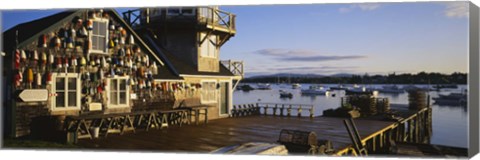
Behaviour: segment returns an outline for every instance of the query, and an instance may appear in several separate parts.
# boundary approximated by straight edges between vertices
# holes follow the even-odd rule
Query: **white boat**
[[[378,91],[376,89],[372,88],[361,87],[355,84],[352,88],[349,88],[345,90],[345,94],[348,95],[369,95],[376,96],[378,95]]]
[[[270,84],[266,83],[264,84],[260,83],[258,84],[257,85],[257,89],[262,90],[270,90],[271,88]]]
[[[387,86],[382,86],[382,88],[377,90],[380,92],[383,93],[403,93],[406,91],[402,88],[397,87],[399,86],[393,85],[385,85]]]
[[[323,86],[319,86],[313,85],[308,88],[310,89],[302,89],[301,92],[302,94],[306,94],[321,95],[327,95],[329,94],[329,90],[324,88]]]
[[[299,83],[295,83],[293,84],[292,85],[292,89],[296,89],[301,88],[301,85]]]

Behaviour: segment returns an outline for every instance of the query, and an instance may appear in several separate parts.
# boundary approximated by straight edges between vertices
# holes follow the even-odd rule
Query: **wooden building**
[[[195,48],[197,41],[192,40],[198,35],[216,35],[217,33],[200,34],[196,32],[192,35],[183,35],[186,31],[159,27],[163,32],[142,28],[133,27],[114,10],[90,9],[66,11],[36,20],[18,25],[4,32],[3,36],[3,51],[7,54],[4,58],[3,73],[6,78],[5,85],[3,110],[5,136],[16,137],[30,134],[34,128],[49,119],[60,119],[70,115],[109,114],[125,113],[158,108],[171,108],[177,106],[185,99],[199,99],[199,103],[212,105],[209,119],[228,115],[228,111],[231,105],[232,81],[236,76],[218,60],[218,49],[221,42],[227,41],[219,36],[208,40],[213,44],[213,50],[206,50],[213,53],[200,53]],[[212,54],[212,57],[204,58],[201,54]],[[184,47],[191,46],[190,50]]]
[[[220,47],[236,34],[235,21],[235,15],[228,12],[222,11],[217,7],[176,7],[174,8],[144,8],[135,10],[131,10],[123,13],[125,19],[144,40],[174,72],[180,77],[184,79],[185,83],[198,84],[202,85],[202,91],[191,94],[178,93],[175,97],[178,99],[184,99],[205,105],[209,105],[208,117],[212,119],[224,117],[228,117],[232,104],[232,96],[233,90],[243,76],[243,62],[239,61],[220,61]]]

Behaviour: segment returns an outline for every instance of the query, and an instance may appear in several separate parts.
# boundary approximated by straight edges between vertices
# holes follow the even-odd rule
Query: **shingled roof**
[[[56,14],[32,21],[20,24],[13,27],[3,33],[3,40],[4,46],[3,50],[7,53],[7,58],[16,48],[20,48],[38,39],[39,36],[46,33],[52,29],[58,26],[87,11],[86,9],[74,10],[76,11],[70,10],[64,11]],[[179,80],[184,79],[171,72],[174,72],[165,65],[163,61],[157,55],[136,33],[119,15],[115,10],[110,9],[106,9],[105,12],[109,13],[110,16],[118,22],[134,36],[136,41],[140,44],[140,47],[146,50],[146,54],[148,55],[159,64],[158,71],[159,74],[156,75],[152,78],[159,79],[168,79]]]

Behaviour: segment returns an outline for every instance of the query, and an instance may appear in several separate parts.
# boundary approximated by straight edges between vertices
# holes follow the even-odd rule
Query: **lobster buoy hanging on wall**
[[[15,51],[15,69],[20,69],[20,61],[21,57],[20,52],[18,49]]]
[[[151,67],[152,73],[153,75],[157,75],[158,73],[158,69],[155,61],[154,61]]]
[[[93,30],[93,20],[89,19],[87,22],[87,28],[89,31]]]
[[[45,80],[46,78],[46,83],[48,84],[52,84],[52,73],[50,72],[46,72],[46,76]]]
[[[82,66],[86,66],[86,62],[87,64],[85,57],[82,56],[80,62],[81,67]]]
[[[57,62],[56,60],[57,68],[62,68],[62,61],[61,57],[57,57]]]
[[[72,67],[74,67],[78,66],[77,58],[73,56],[71,58]]]
[[[25,51],[23,50],[21,50],[21,60],[22,62],[26,62],[27,56]]]
[[[37,73],[36,76],[36,84],[39,88],[42,84],[42,77],[40,73]]]
[[[49,56],[49,64],[51,67],[54,63],[54,57],[52,53],[50,53]]]
[[[33,70],[30,68],[28,68],[27,73],[27,81],[29,84],[31,86],[33,82],[34,78]]]
[[[81,30],[79,32],[80,36],[85,37],[89,36],[88,35],[87,29],[83,26],[82,26]]]
[[[129,37],[129,44],[131,45],[135,44],[134,38],[131,34]]]
[[[42,59],[41,63],[42,65],[46,65],[47,63],[47,56],[45,52],[42,52],[41,61]]]
[[[20,71],[15,75],[14,79],[15,83],[15,87],[17,87],[17,88],[21,86],[21,82],[23,81],[23,77],[21,72]]]
[[[38,47],[46,48],[48,46],[47,43],[47,37],[44,33],[44,35],[41,35],[39,38]]]

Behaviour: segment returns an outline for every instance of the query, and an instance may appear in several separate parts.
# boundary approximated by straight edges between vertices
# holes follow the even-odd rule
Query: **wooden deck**
[[[318,139],[326,139],[332,141],[335,150],[340,150],[348,147],[351,143],[350,139],[343,123],[343,118],[316,117],[311,119],[306,117],[299,118],[295,117],[263,116],[246,116],[248,117],[228,118],[212,120],[206,125],[185,125],[181,127],[173,126],[159,130],[139,131],[135,133],[127,133],[123,135],[110,135],[106,138],[95,139],[93,140],[87,139],[79,140],[77,144],[86,148],[112,150],[127,150],[150,151],[173,152],[192,152],[207,153],[221,147],[248,142],[276,142],[280,133],[281,129],[292,129],[316,132]],[[356,119],[355,122],[362,138],[366,137],[394,123],[393,122]]]

